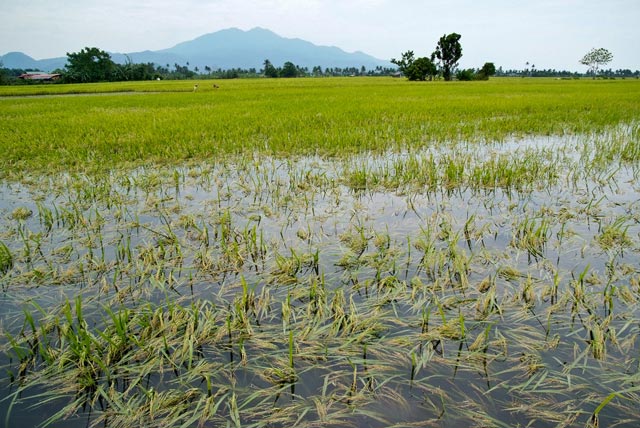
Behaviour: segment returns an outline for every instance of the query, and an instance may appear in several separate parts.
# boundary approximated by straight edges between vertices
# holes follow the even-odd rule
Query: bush
[[[485,78],[481,80],[488,80],[489,76],[492,76],[496,74],[496,70],[495,66],[492,62],[488,62],[483,65],[483,67],[479,70],[478,74],[482,74]]]
[[[406,73],[407,78],[412,81],[418,80],[419,81],[424,81],[427,77],[431,78],[437,74],[437,69],[435,65],[430,59],[425,57],[422,57],[417,59],[407,68]]]
[[[467,81],[476,80],[475,78],[476,74],[474,70],[475,69],[461,69],[463,70],[459,70],[456,74],[456,79],[460,81]]]

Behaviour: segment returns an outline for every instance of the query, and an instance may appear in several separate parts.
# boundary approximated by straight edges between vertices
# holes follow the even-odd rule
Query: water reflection
[[[82,301],[82,321],[97,339],[112,333],[119,318],[109,313],[118,310],[136,323],[128,333],[142,350],[142,337],[162,348],[155,351],[122,350],[131,359],[128,376],[114,368],[115,381],[100,377],[104,400],[113,399],[111,406],[79,408],[65,427],[113,419],[117,393],[151,413],[153,397],[173,402],[188,415],[205,405],[217,407],[208,421],[175,418],[176,424],[213,426],[225,421],[289,426],[293,423],[368,426],[416,423],[555,426],[584,421],[620,381],[637,373],[637,328],[638,258],[640,231],[637,171],[623,165],[610,173],[576,178],[575,170],[522,187],[475,187],[460,178],[461,186],[415,189],[389,179],[394,164],[416,154],[402,154],[338,161],[310,158],[295,160],[261,159],[193,165],[174,169],[115,172],[109,177],[66,177],[46,183],[3,184],[0,205],[0,236],[15,258],[14,267],[1,280],[0,327],[17,341],[31,336],[27,313],[38,323],[57,322],[65,328],[80,329],[79,320],[63,318],[65,303],[73,314]],[[543,160],[577,162],[576,140],[548,139],[467,149],[478,161],[502,154],[536,149]],[[32,412],[31,405],[43,400],[15,397],[0,402],[11,424],[35,425],[59,411],[59,404],[46,403]],[[19,358],[12,344],[3,337],[3,396],[13,397],[7,378],[19,377]],[[599,421],[619,422],[638,415],[627,400],[633,392],[603,408]],[[364,168],[379,184],[365,187],[354,185],[347,170],[354,164]],[[145,330],[146,322],[168,335],[162,342]],[[29,397],[51,393],[41,386],[20,396]],[[134,389],[147,364],[156,368]],[[604,334],[604,352],[596,347],[598,334]],[[63,345],[51,329],[52,348]],[[168,397],[173,393],[187,394],[191,401]],[[37,379],[38,367],[28,368]]]

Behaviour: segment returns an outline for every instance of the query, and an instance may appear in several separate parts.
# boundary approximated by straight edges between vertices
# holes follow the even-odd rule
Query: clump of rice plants
[[[639,280],[638,169],[631,150],[637,135],[638,90],[635,82],[498,81],[467,85],[405,85],[390,79],[303,79],[293,82],[233,81],[216,93],[180,91],[181,82],[160,83],[161,93],[75,97],[49,99],[29,98],[0,99],[7,151],[0,190],[0,368],[0,407],[9,426],[28,416],[34,425],[97,426],[459,426],[633,426],[638,418],[637,355]],[[101,89],[151,90],[150,82]],[[602,146],[602,156],[588,151]]]
[[[0,275],[6,275],[13,266],[13,257],[9,249],[4,242],[0,241]]]

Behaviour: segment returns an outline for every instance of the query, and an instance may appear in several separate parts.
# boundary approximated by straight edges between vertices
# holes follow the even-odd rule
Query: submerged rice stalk
[[[5,275],[12,269],[13,265],[13,257],[9,249],[4,242],[0,241],[0,275]]]

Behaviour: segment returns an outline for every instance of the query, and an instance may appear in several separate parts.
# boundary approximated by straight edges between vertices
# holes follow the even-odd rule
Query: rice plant
[[[18,425],[23,416],[47,426],[375,426],[635,426],[638,419],[637,303],[640,290],[637,156],[639,88],[635,81],[497,80],[466,85],[414,84],[377,79],[237,80],[215,94],[181,91],[179,82],[4,88],[4,94],[68,91],[155,91],[128,98],[117,94],[84,97],[0,99],[4,156],[0,162],[0,368],[0,404],[6,426]]]

